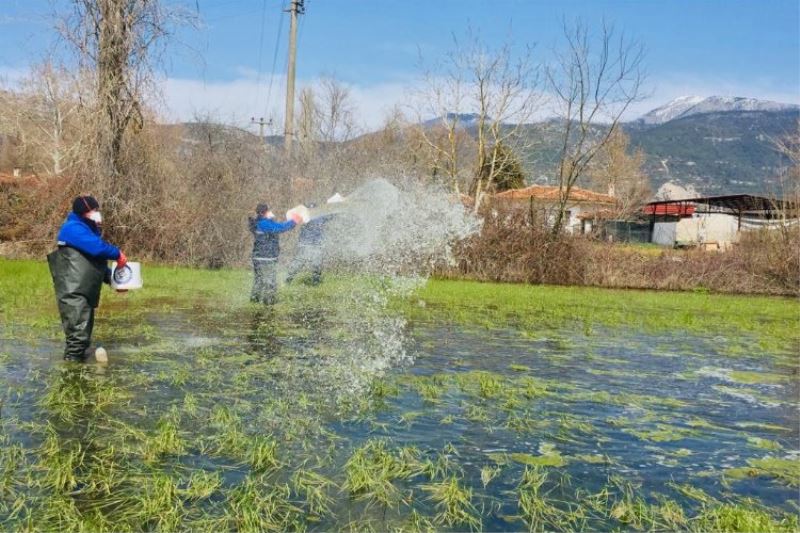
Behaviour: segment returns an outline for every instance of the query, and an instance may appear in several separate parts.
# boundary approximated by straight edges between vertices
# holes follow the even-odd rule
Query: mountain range
[[[789,161],[775,149],[775,141],[787,135],[797,135],[800,122],[800,106],[747,98],[711,96],[707,98],[689,96],[676,99],[647,113],[639,118],[622,124],[623,130],[629,135],[631,147],[642,149],[646,155],[645,168],[654,191],[666,183],[692,188],[705,195],[746,194],[781,194],[778,175],[789,165]],[[523,131],[535,147],[520,155],[533,183],[547,183],[554,174],[558,159],[559,129],[555,121],[524,125]],[[602,134],[608,126],[599,124],[592,127],[596,135]]]
[[[750,98],[713,96],[707,97],[686,96],[674,100],[622,125],[623,130],[629,135],[631,148],[641,148],[646,156],[644,167],[654,192],[666,184],[694,190],[703,195],[747,194],[781,194],[778,175],[790,162],[775,149],[775,140],[790,134],[798,135],[800,120],[800,106]],[[559,121],[550,120],[521,126],[520,132],[529,142],[522,143],[531,147],[519,155],[531,184],[552,184],[557,165],[560,145]],[[208,138],[208,128],[214,128],[217,133],[215,137],[235,143],[243,137],[254,138],[249,132],[219,125],[188,124],[183,124],[186,138],[194,142]],[[474,134],[478,116],[470,113],[457,114],[451,113],[444,117],[434,118],[422,123],[426,127],[440,126],[443,118]],[[606,125],[596,124],[591,127],[593,135],[601,136],[607,129]],[[280,145],[283,137],[267,138],[269,144]]]
[[[647,114],[639,120],[624,124],[623,128],[631,137],[631,145],[642,149],[646,155],[645,169],[655,190],[668,181],[691,187],[706,195],[743,194],[781,194],[779,175],[790,163],[787,158],[776,150],[775,141],[789,135],[797,135],[800,118],[800,107],[748,99],[730,99],[726,101],[713,96],[681,111],[680,106],[662,107]],[[674,118],[667,118],[672,113],[678,113]]]
[[[710,113],[749,111],[759,111],[776,112],[796,110],[799,106],[776,102],[743,97],[731,97],[713,96],[709,97],[689,96],[682,96],[645,114],[635,121],[649,125],[658,125],[673,120],[699,114]]]

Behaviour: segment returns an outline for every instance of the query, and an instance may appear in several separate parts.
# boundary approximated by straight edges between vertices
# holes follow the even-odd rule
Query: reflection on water
[[[274,357],[279,354],[281,350],[280,340],[274,308],[271,306],[260,306],[252,311],[252,316],[250,320],[250,330],[246,338],[248,350],[253,353],[262,355],[268,358]]]

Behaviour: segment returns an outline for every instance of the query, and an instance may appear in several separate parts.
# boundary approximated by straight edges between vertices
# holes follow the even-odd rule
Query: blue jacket
[[[119,259],[120,253],[119,249],[102,239],[100,228],[90,220],[71,212],[60,229],[57,238],[59,245],[64,245],[72,247],[85,254],[93,259],[104,260],[115,260]]]
[[[252,259],[277,259],[280,251],[279,244],[278,235],[292,229],[297,225],[294,221],[290,220],[281,223],[268,218],[259,218],[250,218],[250,230],[254,236],[254,245],[252,255]]]

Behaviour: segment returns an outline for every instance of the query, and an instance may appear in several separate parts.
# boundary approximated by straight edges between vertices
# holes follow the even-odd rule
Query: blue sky
[[[298,78],[300,85],[312,85],[319,76],[330,73],[350,85],[362,122],[374,127],[388,108],[404,100],[407,88],[416,82],[420,51],[427,61],[434,61],[451,47],[453,34],[463,36],[469,26],[490,42],[535,43],[537,56],[546,61],[559,42],[561,21],[581,18],[592,27],[604,19],[645,44],[649,97],[631,112],[637,115],[681,95],[748,96],[800,104],[800,3],[796,0],[743,1],[737,0],[549,0],[306,0],[307,13],[301,17],[298,53]],[[162,112],[173,119],[188,119],[193,114],[210,113],[222,120],[243,124],[252,115],[280,116],[282,105],[288,20],[282,9],[289,0],[189,0],[184,0],[187,6],[199,5],[202,29],[181,32],[164,65]],[[55,36],[49,15],[66,4],[65,0],[0,0],[0,73],[11,79],[50,52]]]

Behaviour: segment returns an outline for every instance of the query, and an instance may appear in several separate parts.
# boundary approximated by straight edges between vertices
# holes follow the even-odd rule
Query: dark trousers
[[[251,295],[251,302],[260,302],[266,304],[274,304],[277,300],[277,260],[263,260],[253,259],[254,279]]]
[[[289,269],[289,273],[286,281],[289,283],[301,272],[305,270],[312,271],[311,283],[315,285],[321,283],[322,273],[322,263],[323,257],[321,247],[314,245],[298,245],[297,250]]]
[[[91,306],[85,297],[77,294],[68,294],[58,298],[58,305],[62,326],[66,339],[66,345],[63,359],[78,361],[83,361],[90,346],[94,322],[95,309]]]

